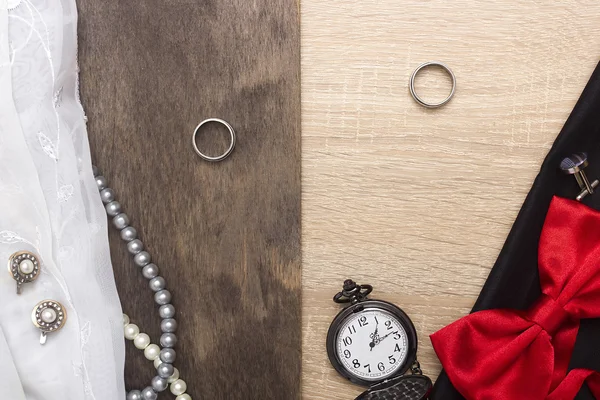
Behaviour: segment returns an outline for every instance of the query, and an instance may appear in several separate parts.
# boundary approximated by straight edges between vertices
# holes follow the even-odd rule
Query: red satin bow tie
[[[455,322],[430,336],[433,346],[453,385],[468,400],[573,400],[585,380],[597,399],[600,399],[600,375],[591,370],[577,369],[567,372],[568,366],[579,326],[579,319],[600,317],[600,212],[591,209],[575,201],[555,197],[552,201],[545,221],[540,240],[538,257],[540,281],[543,294],[528,311],[501,309],[475,312]]]

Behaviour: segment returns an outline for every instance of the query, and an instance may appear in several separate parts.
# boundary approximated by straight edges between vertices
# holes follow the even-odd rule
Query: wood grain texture
[[[89,133],[93,158],[107,178],[173,292],[179,320],[177,365],[193,399],[291,399],[300,398],[301,342],[300,207],[300,46],[298,6],[294,0],[183,1],[179,0],[132,2],[79,0],[79,19],[82,100],[89,116]],[[117,284],[125,312],[157,343],[159,336],[159,320],[150,290],[113,229],[110,240]],[[237,148],[228,160],[214,165],[201,160],[192,150],[191,137],[196,124],[209,116],[227,119],[238,132]],[[129,388],[147,387],[155,372],[151,364],[129,343],[127,347],[126,383]],[[214,154],[226,147],[225,132],[210,125],[198,140],[200,147]],[[172,394],[164,392],[159,399],[172,399]]]
[[[340,308],[330,300],[346,277],[374,285],[373,297],[395,302],[411,316],[420,335],[419,357],[425,372],[435,378],[440,368],[427,336],[468,312],[473,305],[547,150],[558,133],[598,61],[600,42],[600,3],[591,0],[554,2],[521,0],[480,1],[460,0],[335,0],[328,2],[309,0],[302,2],[303,216],[303,399],[353,399],[362,389],[340,378],[328,363],[324,341],[329,324]],[[444,61],[455,71],[458,81],[457,96],[443,109],[427,110],[417,105],[408,94],[408,77],[419,64],[432,60]],[[418,82],[426,97],[440,97],[448,88],[447,79],[434,70]]]

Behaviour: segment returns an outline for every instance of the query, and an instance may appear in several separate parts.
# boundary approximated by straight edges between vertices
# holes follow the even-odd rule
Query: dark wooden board
[[[176,363],[193,399],[265,399],[284,400],[300,398],[301,345],[300,150],[300,44],[298,3],[294,0],[240,0],[222,1],[148,0],[140,2],[79,0],[79,54],[82,100],[89,119],[88,126],[93,158],[109,181],[173,293],[179,325]],[[113,228],[110,240],[115,275],[124,311],[157,343],[159,336],[159,318],[151,291]],[[238,132],[237,148],[227,161],[210,165],[192,151],[191,136],[196,124],[209,116],[227,119]],[[127,388],[143,388],[156,372],[139,350],[127,343],[126,380]],[[227,134],[213,125],[203,133],[198,145],[214,153],[226,146]],[[163,393],[159,399],[173,399],[172,394]]]

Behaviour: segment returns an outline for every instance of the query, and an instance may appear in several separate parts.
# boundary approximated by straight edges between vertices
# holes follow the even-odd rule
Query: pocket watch
[[[394,304],[385,301],[366,298],[373,290],[372,285],[359,285],[351,280],[345,280],[342,291],[336,294],[333,299],[335,303],[350,303],[333,320],[328,331],[326,344],[329,360],[337,372],[355,384],[369,386],[368,390],[359,396],[356,400],[378,399],[409,400],[419,400],[426,399],[432,387],[432,381],[422,374],[417,358],[417,334],[414,325],[406,313]],[[410,370],[412,374],[405,374]]]

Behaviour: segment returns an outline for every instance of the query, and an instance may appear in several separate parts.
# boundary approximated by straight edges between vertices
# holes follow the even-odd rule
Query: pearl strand
[[[158,346],[151,343],[150,337],[145,333],[140,332],[137,325],[130,323],[129,317],[123,313],[123,321],[126,340],[132,340],[136,348],[143,351],[146,358],[154,363],[155,368],[157,368],[159,376],[166,377],[172,393],[177,396],[175,400],[192,400],[191,396],[185,392],[187,388],[186,382],[179,378],[179,371],[170,364],[164,364],[157,355]],[[141,391],[129,391],[127,400],[133,399],[134,400],[143,399]]]
[[[173,348],[177,341],[175,333],[177,326],[175,318],[175,307],[170,303],[172,295],[166,288],[166,280],[159,275],[159,268],[151,260],[151,255],[144,248],[142,241],[137,238],[137,232],[135,228],[129,225],[129,217],[122,212],[120,203],[116,201],[114,191],[108,187],[107,180],[100,172],[97,167],[93,166],[93,172],[101,199],[104,204],[107,215],[112,218],[113,225],[120,231],[121,239],[126,242],[128,251],[133,255],[134,263],[141,268],[142,275],[149,280],[149,287],[155,292],[154,299],[159,306],[159,314],[162,319],[161,324],[162,335],[160,339],[161,348],[157,345],[148,343],[144,350],[146,358],[153,361],[158,373],[151,381],[151,385],[141,390],[133,390],[127,393],[127,400],[156,400],[159,393],[165,391],[169,384],[168,380],[175,369],[172,365],[176,357],[176,353]],[[186,394],[187,386],[184,380],[178,379],[171,383],[171,392],[177,396],[176,400],[191,400],[190,396]],[[125,337],[130,340],[134,340],[140,336],[139,328],[134,324],[126,323],[124,329]],[[139,345],[145,343],[147,335],[138,340]]]

